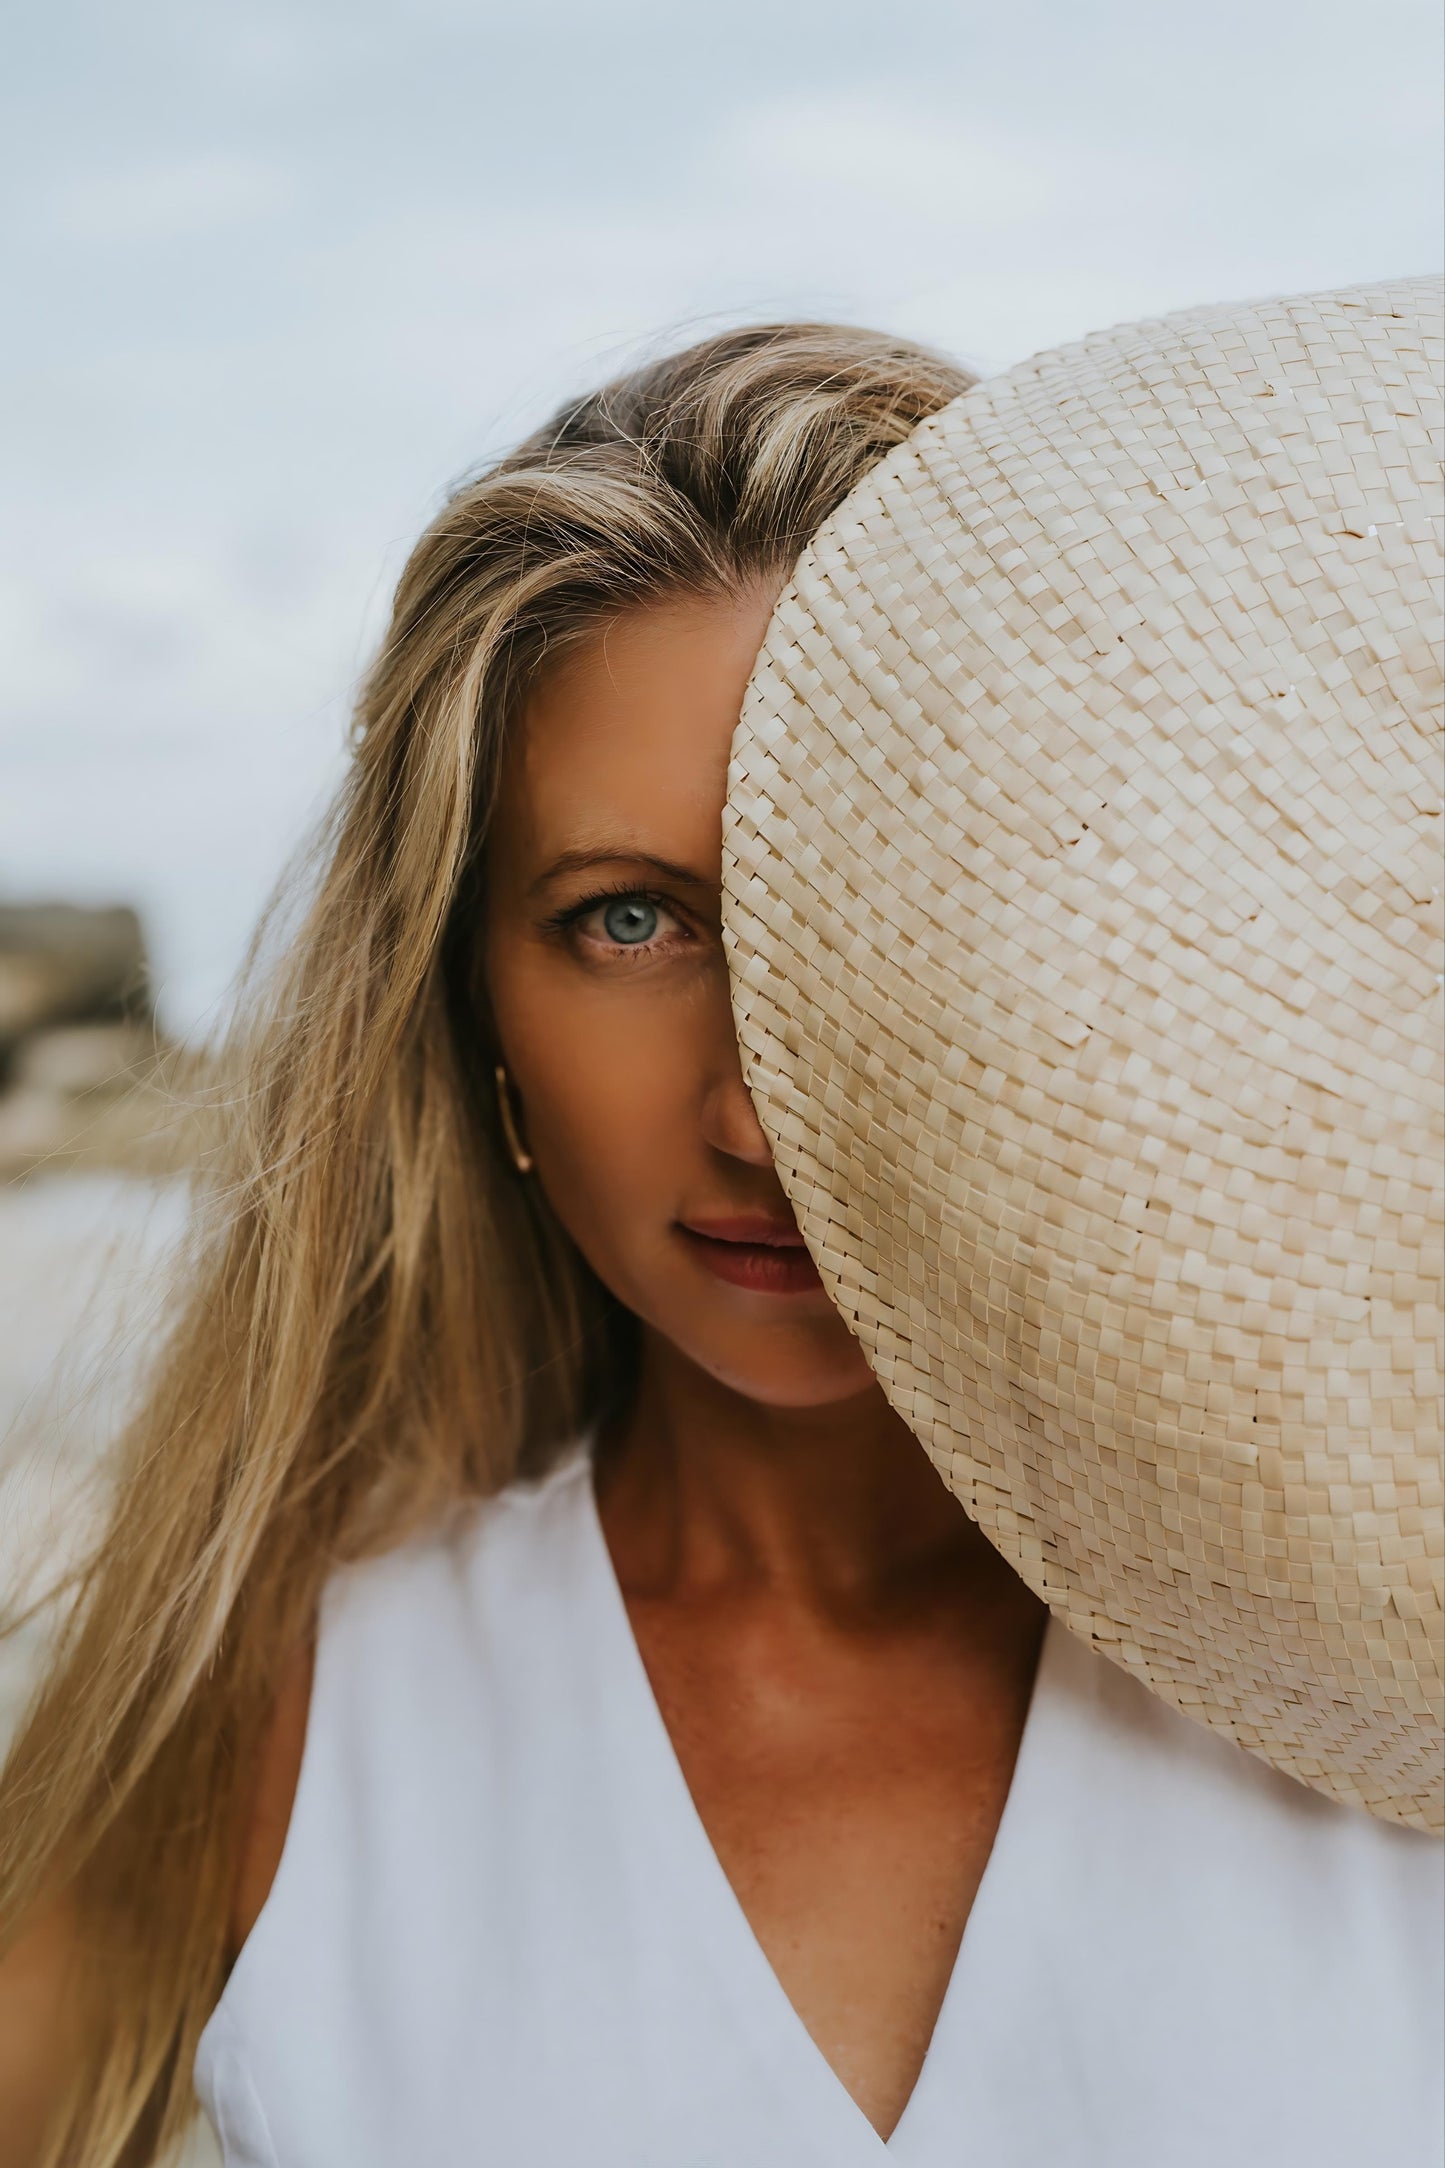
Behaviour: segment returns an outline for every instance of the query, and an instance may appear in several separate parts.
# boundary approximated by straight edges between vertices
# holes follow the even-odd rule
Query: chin
[[[880,1389],[857,1344],[850,1339],[838,1349],[802,1349],[785,1355],[775,1348],[764,1351],[732,1349],[694,1353],[692,1359],[733,1392],[764,1407],[780,1409],[810,1409],[846,1402]]]

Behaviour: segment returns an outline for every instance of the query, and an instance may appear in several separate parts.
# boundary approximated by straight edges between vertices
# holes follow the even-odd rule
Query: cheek
[[[740,1308],[728,1290],[678,1267],[672,1219],[710,1178],[702,1120],[709,1044],[732,1044],[726,974],[701,973],[691,987],[595,982],[546,955],[495,958],[490,981],[494,1013],[540,1181],[558,1218],[611,1291],[703,1369],[743,1396],[778,1407],[829,1404],[874,1387],[861,1352],[834,1311],[788,1313],[769,1319]]]
[[[697,1091],[689,1049],[686,1000],[592,982],[547,959],[536,968],[501,969],[495,974],[493,995],[498,1024],[540,1178],[557,1215],[593,1262],[620,1294],[628,1251],[638,1234],[667,1226],[695,1145]]]

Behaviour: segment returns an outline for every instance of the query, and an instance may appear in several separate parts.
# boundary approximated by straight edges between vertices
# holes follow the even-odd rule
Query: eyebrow
[[[681,884],[700,887],[708,885],[704,877],[692,869],[649,852],[615,847],[573,849],[559,854],[530,884],[528,893],[533,895],[561,876],[603,866],[625,864],[645,867],[662,878]]]

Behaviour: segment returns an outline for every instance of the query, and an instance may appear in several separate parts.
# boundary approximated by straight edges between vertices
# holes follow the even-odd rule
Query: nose
[[[752,1167],[772,1168],[772,1152],[742,1075],[736,1047],[731,1045],[728,1058],[705,1088],[702,1111],[702,1130],[706,1142],[715,1149]]]

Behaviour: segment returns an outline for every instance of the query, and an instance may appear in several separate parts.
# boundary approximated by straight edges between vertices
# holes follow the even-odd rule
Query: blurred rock
[[[0,904],[0,1053],[34,1031],[52,1024],[82,1020],[148,1019],[151,1011],[147,962],[139,917],[130,907],[94,909],[60,903],[30,905]]]
[[[149,1175],[166,1175],[187,1166],[203,1146],[204,1118],[195,1105],[199,1080],[195,1059],[163,1039],[154,1025],[146,951],[139,918],[130,908],[90,909],[56,903],[29,905],[0,904],[0,1181],[13,1181],[43,1170],[112,1170]]]

